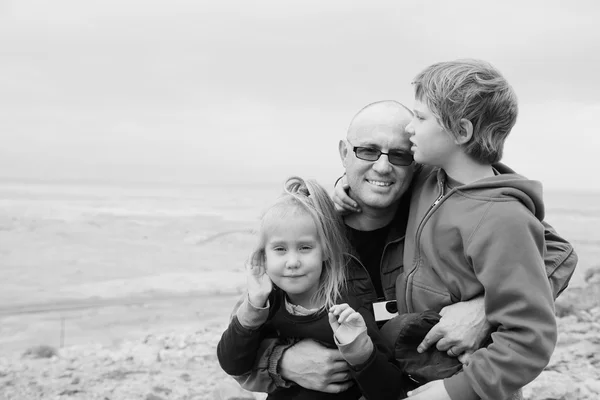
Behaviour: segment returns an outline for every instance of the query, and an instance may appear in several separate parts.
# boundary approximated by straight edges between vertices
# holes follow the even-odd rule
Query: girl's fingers
[[[343,311],[347,308],[349,308],[349,305],[345,303],[341,304],[340,304],[332,306],[329,311],[335,315],[336,317]]]
[[[355,312],[352,308],[348,307],[348,308],[341,312],[339,316],[338,317],[338,323],[342,324],[346,322],[351,315]]]
[[[333,332],[336,332],[340,325],[339,324],[337,320],[337,317],[330,312],[328,314],[328,320]]]
[[[335,305],[331,307],[330,311],[333,316],[337,318],[337,322],[340,324],[344,323],[348,317],[354,313],[355,311],[348,304],[344,303],[345,304]]]

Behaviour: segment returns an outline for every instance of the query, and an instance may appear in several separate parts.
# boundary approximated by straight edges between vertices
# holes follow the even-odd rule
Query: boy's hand
[[[408,399],[415,400],[451,400],[450,396],[446,390],[444,385],[443,380],[436,380],[428,383],[412,391],[408,392]]]
[[[334,202],[336,211],[343,215],[356,212],[361,212],[360,208],[359,208],[357,203],[348,195],[349,185],[348,186],[346,175],[343,175],[336,184],[334,188],[334,192],[332,198]]]
[[[248,296],[250,303],[256,307],[264,307],[269,295],[273,288],[272,281],[266,273],[264,255],[261,249],[252,253],[246,263]]]
[[[335,305],[330,308],[328,316],[329,316],[329,322],[337,340],[341,344],[347,344],[352,342],[363,332],[367,330],[365,322],[362,316],[348,305],[344,303],[345,304]]]

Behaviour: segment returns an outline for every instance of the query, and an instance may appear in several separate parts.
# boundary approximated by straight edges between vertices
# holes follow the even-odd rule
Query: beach
[[[226,379],[216,363],[215,347],[233,306],[245,286],[244,261],[256,242],[255,231],[260,212],[279,194],[279,185],[170,185],[1,181],[0,189],[0,399],[54,398],[64,396],[75,399],[165,398],[212,399],[218,383]],[[546,191],[546,220],[574,245],[579,256],[579,264],[565,296],[587,287],[586,274],[600,264],[600,235],[595,228],[600,220],[600,194]],[[560,325],[565,333],[576,323],[598,323],[596,306],[593,302],[585,314],[566,315]],[[30,349],[42,344],[58,350],[54,357],[37,359]],[[592,341],[590,351],[597,349],[599,343]],[[600,380],[592,371],[590,381]],[[577,325],[580,331],[589,325]]]

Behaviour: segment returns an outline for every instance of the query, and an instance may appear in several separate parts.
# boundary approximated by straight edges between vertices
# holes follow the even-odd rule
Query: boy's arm
[[[548,363],[556,343],[557,331],[552,295],[543,260],[544,248],[544,228],[528,210],[514,202],[496,203],[472,235],[466,246],[466,253],[484,290],[486,316],[491,325],[498,328],[492,335],[492,342],[488,347],[476,350],[462,372],[444,380],[445,387],[453,400],[483,398],[504,399],[534,379]]]

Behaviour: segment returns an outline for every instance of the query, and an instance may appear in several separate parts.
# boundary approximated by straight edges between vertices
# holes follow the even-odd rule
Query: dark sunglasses
[[[382,154],[388,156],[388,161],[392,164],[398,166],[408,166],[412,164],[414,160],[413,155],[407,152],[399,151],[392,151],[385,153],[375,148],[354,146],[353,150],[357,158],[367,161],[371,161],[373,162],[378,160]]]

